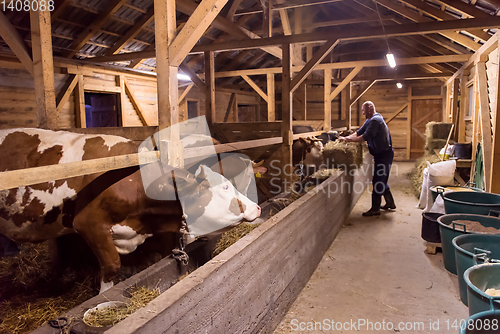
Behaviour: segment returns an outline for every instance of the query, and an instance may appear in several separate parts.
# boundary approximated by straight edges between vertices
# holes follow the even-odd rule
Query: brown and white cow
[[[111,287],[113,278],[118,273],[120,266],[120,254],[130,253],[148,237],[159,232],[179,232],[184,213],[195,223],[189,226],[194,235],[202,235],[207,229],[203,222],[208,222],[210,227],[225,226],[239,222],[243,219],[252,220],[260,216],[260,207],[238,192],[224,177],[205,166],[199,166],[195,175],[184,170],[177,170],[165,165],[161,168],[174,171],[175,182],[166,179],[172,174],[158,178],[149,184],[147,192],[173,192],[181,197],[181,201],[177,200],[164,201],[146,195],[138,166],[106,172],[0,191],[0,233],[15,241],[22,242],[38,242],[75,232],[83,237],[99,260],[101,271],[101,292]],[[5,171],[134,153],[138,152],[138,144],[121,137],[106,135],[87,135],[68,132],[36,129],[10,129],[0,131],[0,171]],[[169,184],[176,184],[176,189],[170,188]]]

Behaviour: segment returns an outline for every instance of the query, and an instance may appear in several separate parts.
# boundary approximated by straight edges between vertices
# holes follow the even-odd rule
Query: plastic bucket
[[[500,296],[494,297],[486,294],[485,291],[490,288],[500,289],[500,263],[488,263],[473,266],[466,270],[464,274],[464,279],[467,285],[469,315],[473,315],[480,312],[496,310],[500,310]]]
[[[422,221],[421,238],[429,242],[436,243],[441,243],[441,239],[439,229],[439,224],[437,221],[438,218],[444,214],[439,213],[423,212],[422,215]]]
[[[467,319],[465,323],[463,321],[460,325],[460,334],[492,334],[500,332],[500,310],[494,310],[492,311],[488,311],[477,313],[471,316]]]
[[[472,155],[472,143],[455,143],[454,146],[454,155],[459,159],[471,159]]]
[[[455,251],[457,273],[461,300],[466,305],[468,304],[467,299],[467,285],[464,280],[463,275],[467,269],[477,264],[480,264],[492,259],[496,260],[500,260],[500,235],[496,234],[468,234],[455,237],[452,241]]]
[[[433,201],[434,203],[436,199],[439,194],[439,193],[443,192],[454,191],[466,191],[473,192],[471,191],[480,192],[484,192],[484,190],[477,188],[472,187],[452,186],[432,186],[430,188],[432,196]]]
[[[500,211],[500,195],[483,192],[445,192],[443,196],[446,214],[462,213],[473,214],[486,215],[490,214],[490,210]]]
[[[473,232],[467,231],[465,226],[463,224],[455,223],[453,221],[464,220],[476,221],[485,227],[491,227],[500,228],[500,218],[479,215],[467,214],[447,214],[438,218],[443,256],[444,265],[447,270],[453,274],[457,274],[455,252],[452,241],[455,237],[466,234],[477,233]]]

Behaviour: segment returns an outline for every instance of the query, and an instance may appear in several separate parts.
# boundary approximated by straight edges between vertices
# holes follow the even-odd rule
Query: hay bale
[[[414,192],[414,193],[418,199],[420,196],[423,179],[423,172],[426,167],[427,169],[427,162],[434,163],[441,161],[439,157],[435,154],[426,154],[415,162],[415,166],[410,172],[408,176],[410,178]]]
[[[435,122],[428,122],[426,125],[426,138],[435,139],[442,139],[446,140],[447,139],[452,126],[452,123]]]
[[[323,151],[324,160],[328,169],[332,168],[353,167],[357,166],[358,167],[363,164],[363,143],[346,143],[336,140],[337,141],[332,141],[326,144]]]
[[[426,153],[431,154],[435,154],[435,149],[442,149],[446,144],[446,139],[433,139],[431,140],[426,140],[426,144],[425,149]],[[453,143],[451,140],[450,141],[449,145],[452,145]]]
[[[243,237],[259,226],[261,224],[242,223],[221,235],[221,239],[217,243],[212,256],[216,256],[236,242]]]

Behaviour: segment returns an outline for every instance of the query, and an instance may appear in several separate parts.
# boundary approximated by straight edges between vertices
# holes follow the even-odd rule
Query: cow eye
[[[228,190],[229,188],[229,184],[228,186],[227,184],[223,186],[223,190]]]

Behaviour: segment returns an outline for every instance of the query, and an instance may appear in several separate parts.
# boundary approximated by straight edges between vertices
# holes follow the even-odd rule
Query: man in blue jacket
[[[372,181],[373,186],[372,199],[372,205],[371,209],[363,214],[363,216],[373,216],[380,215],[380,209],[388,210],[389,209],[396,209],[393,197],[387,184],[394,155],[391,136],[388,128],[382,116],[376,112],[374,103],[370,101],[366,101],[362,106],[362,112],[365,116],[366,120],[362,127],[350,136],[338,138],[339,140],[347,142],[358,142],[367,141],[370,154],[374,156],[374,173]],[[386,204],[381,207],[381,198],[383,194]]]

